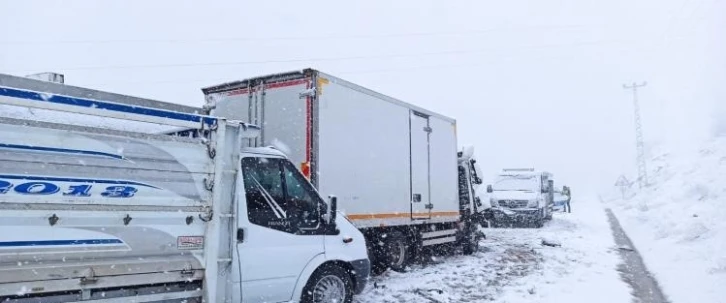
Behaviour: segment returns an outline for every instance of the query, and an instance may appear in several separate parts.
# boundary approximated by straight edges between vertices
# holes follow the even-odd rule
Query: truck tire
[[[383,274],[388,269],[389,265],[385,257],[385,253],[383,251],[386,247],[382,245],[373,244],[372,242],[367,242],[367,246],[369,259],[371,263],[371,274],[375,276]]]
[[[546,208],[546,213],[545,220],[550,221],[548,220],[552,220],[553,216],[553,208],[550,206]]]
[[[393,270],[399,272],[404,272],[407,265],[408,265],[411,255],[411,251],[409,243],[403,233],[396,231],[387,232],[387,236],[384,239],[384,248],[383,250],[388,267]]]
[[[336,265],[327,265],[317,269],[312,275],[306,284],[302,294],[301,303],[326,303],[330,302],[351,303],[354,291],[353,286],[353,282],[351,277],[347,270]]]
[[[546,218],[545,214],[546,210],[542,209],[539,213],[537,217],[534,222],[535,227],[537,228],[541,228],[544,226],[544,222],[546,219]]]
[[[464,255],[471,255],[478,251],[479,245],[475,235],[473,235],[463,240],[462,246],[462,250]]]
[[[463,238],[461,242],[462,247],[462,251],[464,255],[470,255],[474,253],[478,250],[479,246],[479,235],[478,230],[479,224],[471,222],[469,222],[470,226],[468,227],[467,234],[463,235]]]

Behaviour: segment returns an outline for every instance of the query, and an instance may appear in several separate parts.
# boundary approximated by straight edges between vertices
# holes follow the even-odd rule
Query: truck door
[[[298,277],[308,263],[315,257],[324,253],[324,228],[320,212],[322,201],[310,184],[288,160],[281,158],[248,157],[242,159],[242,169],[244,188],[244,198],[239,198],[238,209],[239,219],[237,235],[238,241],[237,251],[240,265],[242,302],[280,302],[300,299],[292,296]]]
[[[426,219],[430,218],[431,205],[430,196],[430,178],[429,137],[431,130],[428,116],[414,111],[412,111],[410,117],[410,152],[411,180],[411,215],[412,219]]]
[[[224,93],[220,93],[219,97],[207,97],[211,99],[216,99],[213,114],[217,116],[244,121],[261,127],[260,136],[248,140],[248,146],[274,146],[283,151],[296,167],[305,168],[310,168],[312,153],[312,102],[311,97],[300,96],[311,84],[310,78],[304,78],[266,83],[258,80],[250,87],[240,90]]]

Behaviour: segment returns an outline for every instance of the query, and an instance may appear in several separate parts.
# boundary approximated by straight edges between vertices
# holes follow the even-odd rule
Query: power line
[[[93,70],[108,70],[150,68],[165,68],[213,66],[229,66],[276,63],[315,62],[344,61],[353,60],[376,59],[383,59],[448,55],[476,54],[494,51],[498,49],[492,48],[486,49],[462,50],[457,50],[417,53],[388,54],[382,55],[369,55],[337,57],[303,58],[281,59],[250,61],[229,61],[198,63],[181,63],[159,64],[119,65],[109,65],[70,67],[41,67],[9,70],[6,72],[27,72],[41,70],[68,71]],[[591,41],[562,44],[536,45],[525,46],[521,49],[563,47],[586,46],[593,45],[612,44],[635,41],[617,40],[603,40],[599,41]],[[645,41],[641,39],[639,42]]]
[[[417,37],[442,36],[479,35],[496,32],[538,30],[552,30],[586,28],[591,26],[584,25],[553,25],[551,26],[537,26],[507,27],[482,29],[463,31],[437,32],[384,33],[385,34],[327,35],[300,37],[291,36],[289,37],[241,37],[219,38],[185,39],[118,39],[96,40],[47,40],[43,39],[35,40],[20,40],[0,41],[0,45],[28,45],[51,44],[101,44],[124,43],[197,43],[220,42],[248,42],[271,41],[293,41],[316,40],[346,40],[365,39],[388,38]]]
[[[456,68],[466,67],[473,68],[485,66],[489,63],[494,62],[499,62],[503,59],[510,58],[514,56],[509,56],[503,57],[492,58],[491,62],[481,63],[444,64],[434,65],[414,66],[410,66],[395,68],[371,69],[359,70],[332,70],[329,72],[339,75],[350,75],[369,74],[386,73],[405,72],[421,70]],[[121,83],[126,84],[170,84],[189,83],[230,81],[229,77],[223,78],[199,78],[163,80],[146,80],[124,81],[102,82],[83,83],[82,85],[89,86],[100,86],[110,84],[117,84]],[[559,59],[566,59],[571,57],[563,54],[558,56],[542,56],[537,58],[538,60]]]

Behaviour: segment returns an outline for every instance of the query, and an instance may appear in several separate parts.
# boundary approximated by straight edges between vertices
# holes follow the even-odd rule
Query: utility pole
[[[633,96],[634,114],[635,124],[637,161],[639,187],[642,188],[648,186],[647,171],[644,147],[644,141],[643,137],[639,103],[637,94],[638,88],[646,86],[648,82],[644,82],[640,84],[634,82],[630,85],[624,84],[622,88],[632,90]]]

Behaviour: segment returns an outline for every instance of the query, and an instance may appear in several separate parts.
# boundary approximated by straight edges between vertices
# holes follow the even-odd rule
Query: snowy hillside
[[[610,199],[607,203],[615,212],[626,231],[642,255],[647,266],[656,277],[665,293],[673,303],[704,302],[724,302],[726,295],[726,246],[726,161],[726,137],[718,137],[692,152],[661,153],[649,162],[649,180],[652,185],[640,193],[630,193],[627,199]]]

